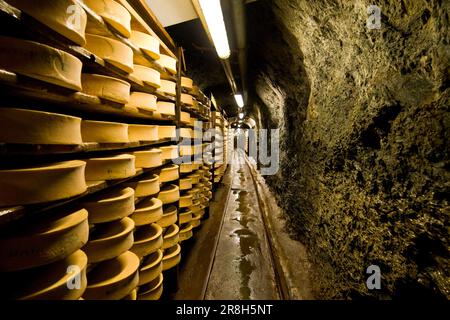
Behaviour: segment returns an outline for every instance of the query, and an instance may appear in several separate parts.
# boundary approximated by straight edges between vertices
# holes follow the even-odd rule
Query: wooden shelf
[[[166,160],[161,166],[149,169],[138,169],[134,176],[124,179],[104,181],[93,181],[87,182],[88,187],[86,192],[80,195],[68,199],[60,200],[48,203],[6,207],[0,208],[0,228],[1,226],[31,215],[35,215],[43,212],[64,206],[77,203],[87,197],[95,194],[121,185],[145,174],[153,172],[163,167],[170,165],[171,160]]]

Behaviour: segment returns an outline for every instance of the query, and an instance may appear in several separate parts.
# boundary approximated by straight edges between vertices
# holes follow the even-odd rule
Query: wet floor
[[[246,164],[242,153],[234,152],[231,168],[232,184],[215,257],[206,292],[206,299],[279,299],[278,289],[276,284],[274,270],[271,259],[270,251],[254,185],[249,169]]]

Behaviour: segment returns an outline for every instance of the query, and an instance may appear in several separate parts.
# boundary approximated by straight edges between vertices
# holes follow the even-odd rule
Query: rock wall
[[[449,16],[450,2],[442,0],[349,1],[345,0],[261,0],[248,5],[251,81],[254,85],[252,100],[253,113],[261,126],[281,128],[281,168],[277,175],[266,177],[287,216],[291,233],[307,246],[316,271],[313,279],[317,298],[335,298],[450,297],[449,231],[450,225],[448,201],[450,193],[449,154],[450,57]],[[366,289],[366,268],[373,264],[379,265],[382,275],[382,290]],[[370,29],[365,25],[368,18],[367,7],[373,3],[381,8],[381,29]]]

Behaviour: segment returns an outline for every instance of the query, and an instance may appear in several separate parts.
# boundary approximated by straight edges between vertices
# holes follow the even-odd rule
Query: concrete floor
[[[243,154],[235,151],[230,169],[232,178],[231,191],[228,198],[228,202],[224,217],[214,262],[207,287],[205,299],[278,299],[279,295],[270,251],[260,209],[258,203],[257,196],[250,173],[249,169],[245,162]]]

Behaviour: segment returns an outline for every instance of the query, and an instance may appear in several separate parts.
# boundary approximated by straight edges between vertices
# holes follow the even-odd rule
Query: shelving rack
[[[132,49],[136,62],[150,67],[161,73],[161,79],[176,81],[177,89],[175,97],[165,94],[130,74],[127,74],[85,48],[74,44],[55,31],[11,5],[6,1],[0,0],[0,24],[3,34],[43,43],[71,54],[81,60],[84,71],[113,77],[129,82],[131,90],[152,94],[162,101],[175,103],[175,115],[156,112],[119,104],[81,92],[77,92],[18,74],[6,69],[0,69],[0,96],[3,100],[2,108],[13,107],[17,108],[51,112],[79,117],[85,120],[98,120],[134,124],[167,125],[175,126],[177,130],[175,139],[163,139],[156,141],[146,141],[123,143],[84,143],[76,145],[16,144],[0,142],[0,170],[12,167],[26,167],[38,163],[46,163],[77,159],[104,157],[113,155],[174,145],[180,141],[179,130],[182,126],[194,129],[193,124],[181,124],[181,112],[187,112],[194,118],[203,121],[202,132],[214,126],[215,122],[211,112],[212,105],[210,99],[197,88],[187,89],[181,87],[181,78],[184,74],[181,65],[183,50],[176,46],[149,10],[145,3],[139,0],[115,0],[131,13],[131,29],[147,33],[160,39],[160,49],[162,53],[177,59],[177,72],[174,76],[147,54],[121,35],[82,1],[75,0],[87,14],[89,28],[99,34],[118,40]],[[159,166],[147,169],[137,168],[136,174],[123,179],[88,182],[88,188],[84,193],[67,199],[30,205],[0,206],[0,231],[17,229],[29,219],[39,219],[56,210],[77,207],[83,202],[140,179],[170,165],[172,161],[166,160]],[[214,181],[214,164],[202,163],[199,168],[191,173],[178,173],[181,178],[198,172],[205,176],[199,184],[205,188]],[[196,98],[193,106],[186,105],[181,102],[182,93],[188,93]],[[173,268],[167,275],[173,278],[163,280],[176,284],[177,268]],[[210,198],[205,190],[205,205],[199,206],[208,211]],[[174,183],[179,185],[179,179],[161,183],[161,187]],[[145,198],[136,198],[135,203],[137,204]],[[180,208],[176,201],[178,213]],[[198,213],[202,217],[208,215]],[[178,219],[176,224],[181,227]],[[203,144],[202,149],[207,145]]]

